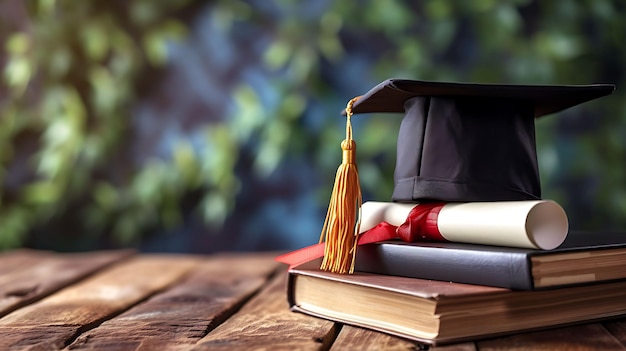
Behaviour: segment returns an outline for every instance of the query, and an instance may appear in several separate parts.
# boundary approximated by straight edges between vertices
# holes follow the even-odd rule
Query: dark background
[[[617,230],[626,228],[626,101],[624,97],[626,57],[626,4],[616,0],[560,1],[282,1],[276,0],[178,1],[38,1],[0,0],[0,29],[2,80],[0,87],[0,249],[27,247],[70,251],[133,246],[143,251],[210,252],[226,250],[272,250],[293,249],[317,242],[335,173],[342,156],[339,146],[344,134],[344,121],[338,114],[348,100],[387,78],[511,84],[569,84],[616,83],[615,94],[537,121],[538,153],[544,198],[554,199],[564,207],[575,230]],[[390,200],[397,131],[401,116],[375,114],[354,117],[359,169],[365,200]]]

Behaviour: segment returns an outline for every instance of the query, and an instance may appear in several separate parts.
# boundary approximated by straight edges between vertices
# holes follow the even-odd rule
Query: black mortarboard
[[[607,84],[572,86],[541,86],[449,83],[396,79],[390,79],[381,83],[356,100],[352,107],[352,113],[389,112],[405,112],[398,135],[396,167],[394,176],[395,184],[392,200],[403,202],[434,200],[454,202],[519,200],[540,199],[541,193],[535,142],[535,118],[554,113],[599,97],[611,94],[615,87]]]
[[[395,79],[390,79],[381,83],[362,96],[350,100],[346,108],[346,139],[342,142],[343,158],[338,170],[320,240],[325,239],[324,258],[321,269],[344,274],[353,271],[360,221],[361,193],[356,164],[356,144],[352,138],[351,114],[374,112],[405,112],[398,135],[396,167],[394,176],[395,184],[392,200],[400,202],[422,202],[432,200],[450,202],[463,202],[533,200],[540,199],[541,192],[535,141],[535,118],[562,110],[611,93],[614,89],[614,85],[556,86],[536,86],[448,83]]]

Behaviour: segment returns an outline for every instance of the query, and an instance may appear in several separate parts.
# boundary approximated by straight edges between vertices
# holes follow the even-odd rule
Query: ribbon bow
[[[403,224],[396,226],[390,224],[386,222],[382,222],[373,228],[361,234],[357,243],[357,246],[389,240],[396,239],[400,239],[406,242],[427,241],[446,241],[439,231],[437,223],[438,219],[438,214],[445,204],[440,202],[434,202],[432,203],[422,203],[417,205],[411,210]],[[324,256],[325,243],[320,243],[275,257],[276,261],[288,264],[291,267],[299,265]]]

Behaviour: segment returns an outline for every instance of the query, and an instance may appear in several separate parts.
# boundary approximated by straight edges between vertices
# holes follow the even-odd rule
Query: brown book
[[[319,270],[319,261],[314,261],[289,269],[288,300],[292,310],[334,321],[376,330],[426,343],[437,344],[477,339],[613,317],[626,314],[626,281],[619,281],[535,291],[516,291],[503,288],[364,273],[349,275],[335,274]]]

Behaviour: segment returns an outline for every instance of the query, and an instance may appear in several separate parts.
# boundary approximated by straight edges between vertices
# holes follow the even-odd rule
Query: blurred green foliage
[[[140,77],[167,61],[167,42],[185,37],[187,27],[174,17],[189,1],[171,1],[155,4],[150,1],[75,2],[50,0],[24,2],[6,1],[3,6],[17,14],[27,12],[26,16],[9,28],[3,28],[6,59],[3,75],[8,97],[2,100],[2,117],[0,121],[1,179],[0,200],[0,248],[14,247],[22,244],[31,229],[59,217],[75,217],[85,233],[96,236],[109,231],[122,242],[132,239],[139,229],[149,225],[173,223],[178,219],[177,202],[184,191],[207,182],[220,183],[219,175],[209,180],[200,175],[201,162],[183,144],[176,149],[171,160],[149,162],[137,169],[116,170],[117,179],[111,178],[111,171],[121,158],[117,154],[123,152],[130,120],[129,115],[137,94]]]
[[[309,154],[324,179],[331,179],[341,154],[338,150],[343,131],[333,115],[321,122],[324,127],[312,134],[301,121],[309,104],[324,102],[336,112],[352,95],[338,96],[339,86],[358,95],[388,76],[440,81],[505,82],[518,84],[587,84],[601,81],[619,85],[613,96],[577,109],[567,116],[571,121],[550,117],[538,121],[538,151],[545,198],[553,198],[567,207],[586,200],[581,215],[589,215],[587,226],[626,225],[626,98],[619,88],[626,78],[626,4],[619,0],[531,1],[216,1],[209,4],[191,0],[149,1],[149,0],[115,1],[42,0],[25,2],[4,0],[2,7],[23,10],[27,15],[12,23],[2,23],[0,37],[4,44],[1,97],[0,97],[0,249],[23,245],[31,230],[54,220],[73,219],[73,229],[92,237],[110,236],[122,244],[136,240],[148,229],[181,223],[181,202],[190,193],[201,193],[195,207],[208,224],[219,226],[232,211],[240,180],[234,173],[242,147],[253,137],[257,139],[252,169],[256,178],[270,175],[286,157]],[[272,73],[271,87],[282,101],[269,109],[260,93],[247,84],[236,84],[232,96],[236,108],[231,116],[221,116],[201,127],[206,139],[204,150],[181,140],[168,158],[156,158],[138,164],[128,161],[127,147],[133,105],[146,87],[146,78],[157,73],[168,61],[168,42],[185,40],[194,10],[207,5],[226,33],[241,30],[242,25],[270,34],[257,65]],[[379,199],[387,199],[391,191],[398,117],[375,116],[354,122],[363,188]],[[591,186],[591,192],[583,198],[570,198],[568,184]],[[593,216],[583,210],[604,203],[601,214]],[[329,190],[321,189],[325,201]]]

